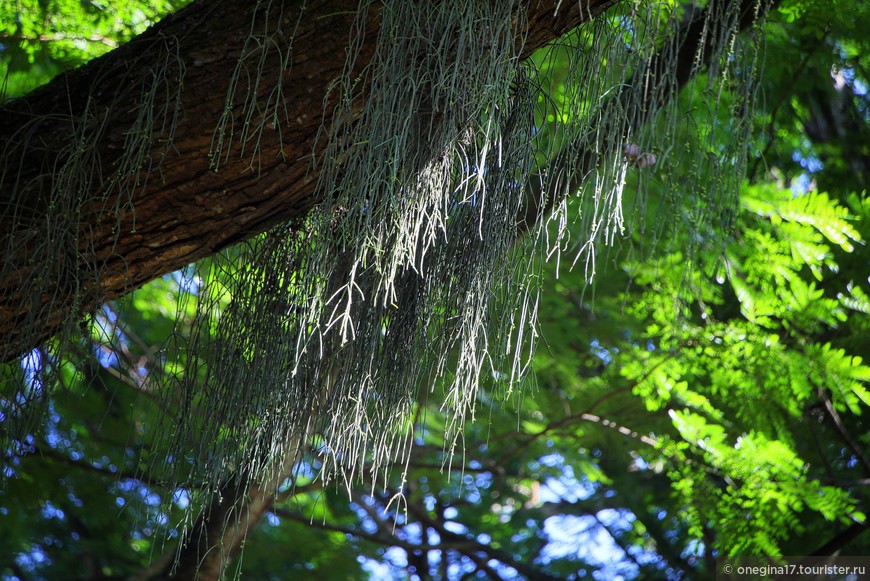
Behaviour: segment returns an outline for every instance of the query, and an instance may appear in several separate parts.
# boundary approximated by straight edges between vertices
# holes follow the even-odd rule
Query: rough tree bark
[[[52,335],[66,322],[153,279],[262,232],[280,222],[300,219],[317,203],[316,176],[310,169],[316,134],[323,121],[328,87],[343,71],[357,0],[316,0],[269,3],[268,10],[254,0],[216,2],[197,0],[124,46],[4,107],[0,116],[0,151],[6,152],[0,170],[0,251],[12,274],[0,282],[0,362],[17,357]],[[53,209],[50,194],[51,175],[74,151],[82,126],[71,121],[86,113],[99,124],[99,139],[86,145],[100,166],[81,193],[79,225],[69,238],[69,253],[31,295],[22,300],[23,283],[33,280],[45,265],[33,264],[33,245],[39,242]],[[281,126],[268,127],[259,135],[256,159],[249,150],[242,157],[237,143],[215,172],[210,153],[217,122],[227,110],[237,131],[244,127],[244,97],[265,103],[279,82],[283,90]],[[518,32],[524,55],[612,6],[616,0],[571,1],[529,0],[528,29]],[[118,202],[117,184],[105,183],[115,167],[152,87],[156,88],[152,108],[170,104],[168,114],[178,120],[169,146],[169,126],[153,132],[141,171],[126,178],[136,184],[131,200]],[[251,63],[265,57],[257,87],[246,77],[231,103],[226,103],[236,65],[243,53]],[[360,69],[370,60],[378,30],[378,11],[371,10],[356,65]],[[286,33],[245,45],[246,38],[279,22]],[[31,148],[17,147],[27,134]],[[290,56],[291,67],[283,68],[281,59]],[[155,83],[158,73],[171,82]],[[180,100],[171,93],[181,84]]]

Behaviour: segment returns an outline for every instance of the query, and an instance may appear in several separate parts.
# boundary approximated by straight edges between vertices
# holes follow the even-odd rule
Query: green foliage
[[[741,228],[721,258],[710,252],[697,264],[688,267],[679,252],[650,264],[633,264],[630,269],[642,293],[622,296],[632,315],[649,323],[643,332],[622,348],[613,363],[651,411],[666,409],[679,438],[663,442],[662,451],[675,465],[670,472],[675,488],[688,506],[704,506],[706,510],[690,514],[690,529],[701,538],[704,528],[716,531],[718,550],[733,554],[780,554],[782,542],[806,531],[799,517],[807,509],[820,513],[825,520],[864,522],[857,500],[841,488],[821,484],[821,474],[810,475],[811,463],[799,455],[806,412],[822,394],[832,400],[834,410],[858,415],[867,410],[870,369],[858,358],[823,341],[827,333],[848,321],[839,299],[815,285],[825,283],[824,269],[836,272],[837,264],[832,243],[847,252],[863,241],[846,208],[824,194],[809,192],[799,195],[769,185],[744,187]],[[742,316],[722,318],[736,299]],[[719,273],[717,278],[705,277],[704,272]]]
[[[186,5],[191,0],[153,0],[95,1],[63,0],[20,0],[0,4],[0,96],[0,102],[20,96],[47,82],[58,73],[81,65],[129,40],[165,15]]]

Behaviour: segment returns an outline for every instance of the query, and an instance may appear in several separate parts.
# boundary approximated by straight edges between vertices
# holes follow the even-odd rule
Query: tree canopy
[[[865,242],[870,236],[870,100],[868,82],[870,11],[860,2],[419,2],[121,2],[109,4],[25,1],[0,7],[2,253],[0,436],[2,454],[0,575],[5,579],[220,578],[242,571],[253,578],[714,579],[716,556],[867,554],[870,390],[870,276]]]

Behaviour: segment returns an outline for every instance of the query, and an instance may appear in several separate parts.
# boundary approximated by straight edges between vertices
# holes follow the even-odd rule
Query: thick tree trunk
[[[356,0],[319,0],[276,2],[198,0],[122,47],[3,108],[0,117],[0,244],[3,265],[0,280],[0,362],[21,355],[102,302],[118,297],[149,281],[259,233],[283,221],[300,221],[317,202],[317,176],[311,162],[331,85],[343,72],[357,7]],[[517,31],[524,55],[615,4],[615,0],[565,1],[529,0],[528,29]],[[377,35],[379,13],[372,7],[355,67],[361,70],[370,59]],[[242,151],[238,135],[263,121],[262,130],[251,135]],[[217,138],[225,142],[219,159],[212,156]],[[138,152],[134,165],[128,167],[131,149]],[[82,176],[69,175],[75,167],[85,168]],[[222,118],[228,121],[222,134],[217,128]],[[153,132],[144,122],[154,120]],[[233,75],[241,58],[245,64]]]

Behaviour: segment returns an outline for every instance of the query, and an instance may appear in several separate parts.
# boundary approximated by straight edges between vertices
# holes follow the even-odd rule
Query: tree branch
[[[325,102],[334,81],[342,75],[358,2],[354,0],[299,0],[280,2],[197,0],[128,43],[0,109],[0,265],[0,361],[8,361],[29,350],[98,305],[132,291],[155,277],[178,269],[284,222],[299,223],[318,201],[316,176],[311,173],[311,155],[317,152],[317,134],[333,106]],[[613,6],[616,0],[592,0],[566,3],[556,14],[557,0],[526,0],[528,27],[516,31],[521,57]],[[241,130],[247,122],[245,102],[270,103],[275,87],[281,87],[282,101],[260,112],[256,160],[238,151],[220,153],[219,172],[212,154],[219,118],[228,118],[227,131]],[[355,62],[360,71],[370,60],[377,40],[381,3],[373,3]],[[53,192],[53,180],[70,174],[77,155],[97,160],[97,166],[71,183],[62,201]],[[257,81],[234,76],[237,65],[259,60]],[[73,221],[62,240],[56,239],[56,212]],[[118,165],[129,164],[131,146],[139,165],[119,175]]]
[[[639,112],[626,121],[627,133],[636,133],[660,110],[665,103],[689,83],[702,66],[707,66],[716,55],[705,42],[707,14],[716,4],[735,5],[740,8],[738,30],[745,30],[756,22],[755,2],[744,0],[716,0],[687,20],[665,43],[655,55],[604,103],[604,110]],[[589,129],[574,142],[565,144],[540,173],[532,177],[525,186],[529,192],[528,204],[517,220],[520,235],[527,233],[533,225],[547,214],[567,196],[574,194],[602,160],[617,153],[614,147],[615,141],[608,131],[603,131],[594,123],[588,123]],[[781,0],[773,0],[763,3],[767,10]],[[560,176],[559,179],[545,179],[545,176]],[[549,190],[542,189],[545,183],[551,184]],[[640,94],[637,87],[645,87]]]
[[[861,448],[859,444],[847,431],[839,415],[833,405],[825,389],[820,386],[817,390],[818,395],[822,400],[826,411],[836,431],[846,445],[850,448],[864,468],[865,474],[870,475],[870,459]]]

